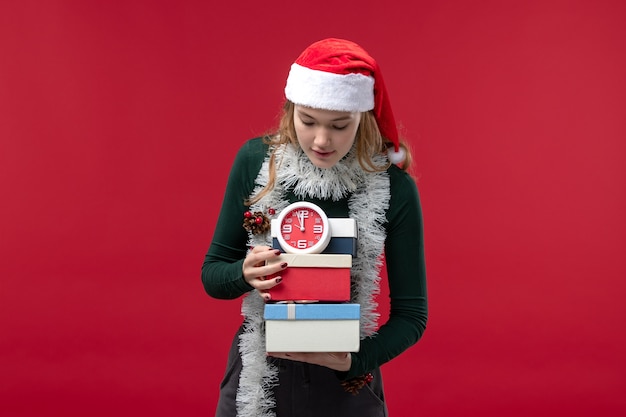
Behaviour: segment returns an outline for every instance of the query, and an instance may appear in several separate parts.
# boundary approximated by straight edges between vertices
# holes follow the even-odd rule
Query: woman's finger
[[[288,266],[286,262],[278,263],[278,262],[266,265],[267,260],[280,255],[280,251],[265,247],[265,249],[254,248],[245,258],[242,267],[242,272],[245,280],[251,285],[256,288],[261,288],[257,286],[259,280],[263,281],[265,277],[270,277],[274,279],[276,274],[283,270]],[[276,281],[270,285],[270,287],[276,284]]]
[[[270,279],[268,279],[261,277],[260,277],[252,282],[255,282],[251,284],[254,288],[260,291],[266,291],[274,287],[282,282],[282,277],[278,276]]]

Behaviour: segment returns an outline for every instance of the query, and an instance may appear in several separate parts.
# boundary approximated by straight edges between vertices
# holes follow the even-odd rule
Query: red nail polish
[[[284,262],[280,264],[281,268],[284,268],[282,269],[286,268],[288,264],[286,263],[288,262]]]
[[[279,283],[283,280],[281,279],[283,278],[279,277],[277,278],[276,279],[276,283]]]

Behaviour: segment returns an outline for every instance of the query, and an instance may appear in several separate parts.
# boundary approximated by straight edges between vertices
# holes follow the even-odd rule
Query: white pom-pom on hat
[[[387,155],[390,162],[396,165],[398,165],[404,163],[406,158],[406,154],[405,150],[401,147],[399,147],[397,151],[392,147],[390,147],[387,151]]]

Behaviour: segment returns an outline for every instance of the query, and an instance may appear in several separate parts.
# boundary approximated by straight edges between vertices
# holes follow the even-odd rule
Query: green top
[[[390,313],[388,321],[381,326],[375,335],[362,340],[359,353],[352,353],[352,367],[347,373],[341,373],[340,377],[346,379],[361,375],[374,369],[398,355],[417,342],[425,330],[428,312],[424,255],[422,213],[416,184],[407,173],[393,165],[387,170],[390,180],[391,196],[387,213],[385,248],[384,252],[390,295]],[[259,137],[245,143],[239,151],[233,164],[214,235],[202,268],[202,282],[207,293],[213,297],[223,299],[235,299],[254,289],[243,279],[242,264],[247,252],[248,233],[242,226],[244,212],[249,209],[243,202],[250,197],[255,186],[254,182],[268,151],[268,146]],[[329,217],[348,217],[348,197],[339,201],[312,199],[307,200],[319,205]],[[300,200],[290,192],[287,197],[290,203]]]

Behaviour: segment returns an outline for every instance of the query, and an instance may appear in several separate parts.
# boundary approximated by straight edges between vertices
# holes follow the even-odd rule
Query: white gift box
[[[359,326],[360,312],[360,305],[351,303],[335,304],[323,304],[319,303],[305,304],[288,303],[290,304],[265,304],[266,352],[358,352],[360,345],[360,330]]]

